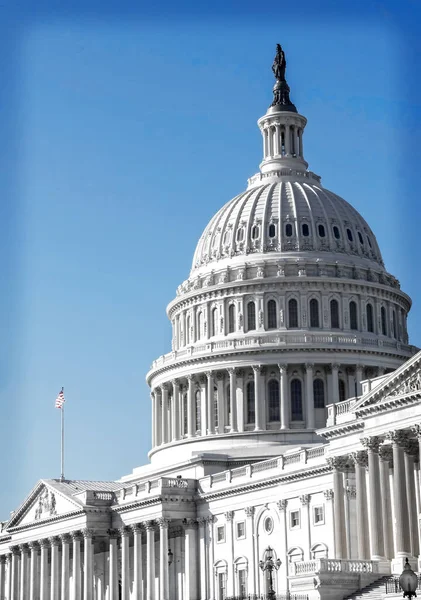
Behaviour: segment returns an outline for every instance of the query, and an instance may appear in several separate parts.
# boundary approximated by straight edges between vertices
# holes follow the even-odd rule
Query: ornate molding
[[[310,501],[310,494],[304,494],[299,497],[299,498],[302,505],[305,506],[309,505]]]
[[[109,536],[110,539],[118,539],[119,537],[119,530],[114,528],[109,528],[107,532]]]
[[[82,534],[85,540],[88,539],[93,539],[95,531],[91,528],[86,528],[82,529]]]
[[[247,517],[251,517],[255,514],[255,510],[256,510],[254,506],[249,506],[245,508],[245,512]]]
[[[146,531],[155,531],[156,526],[156,522],[153,520],[149,520],[144,522],[143,523]]]
[[[123,526],[119,528],[119,533],[122,538],[125,537],[129,537],[131,530],[129,526]]]
[[[279,511],[280,512],[284,512],[286,509],[288,504],[288,500],[286,499],[282,499],[277,502],[277,507]]]
[[[406,447],[408,438],[404,431],[398,430],[396,431],[391,431],[386,433],[385,436],[386,439],[392,441],[392,443],[404,449]]]
[[[353,461],[355,465],[366,468],[368,465],[368,459],[367,452],[365,451],[358,451],[349,455],[351,460]]]
[[[333,469],[340,471],[344,471],[348,469],[349,467],[349,462],[347,457],[345,456],[337,456],[333,457],[329,457],[325,460],[330,468]]]
[[[60,534],[60,536],[59,536],[61,540],[62,544],[70,544],[70,543],[72,540],[72,538],[70,534],[68,533],[62,533],[64,534]]]
[[[70,534],[72,538],[73,542],[81,541],[83,538],[82,534],[80,530],[75,530],[77,531],[72,531]],[[111,531],[110,529],[109,531]]]
[[[157,519],[157,523],[160,529],[168,529],[170,523],[170,519],[169,519],[161,517]]]
[[[325,489],[323,493],[326,500],[329,501],[333,500],[334,496],[334,492],[333,489],[327,489],[326,491]]]
[[[380,460],[390,462],[393,460],[393,451],[391,446],[387,445],[382,445],[379,450],[379,456]]]
[[[234,516],[234,511],[230,510],[232,511],[229,511],[225,512],[225,518],[227,522],[231,522],[233,520]]]
[[[378,453],[382,441],[380,437],[376,436],[372,436],[370,437],[361,438],[360,440],[361,444],[370,452]]]

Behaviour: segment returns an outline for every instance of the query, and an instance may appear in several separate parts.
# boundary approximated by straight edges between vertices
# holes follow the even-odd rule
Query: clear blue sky
[[[419,234],[420,206],[418,187],[420,124],[419,44],[417,26],[420,16],[416,1],[300,2],[297,9],[283,3],[213,2],[211,9],[203,3],[157,3],[153,9],[139,2],[97,3],[85,1],[65,10],[47,2],[7,5],[0,8],[0,192],[0,342],[1,462],[0,519],[17,507],[39,478],[60,476],[59,413],[53,402],[62,384],[66,387],[67,478],[116,479],[145,462],[150,443],[150,398],[144,377],[153,359],[170,350],[170,327],[164,311],[179,284],[188,276],[195,245],[210,217],[229,199],[246,188],[246,179],[258,170],[262,145],[256,122],[271,102],[272,62],[276,43],[281,42],[288,56],[287,76],[293,101],[309,121],[305,135],[305,154],[311,169],[322,176],[324,185],[348,200],[364,215],[377,236],[388,270],[398,277],[415,302],[409,323],[412,343],[421,345],[421,302]]]

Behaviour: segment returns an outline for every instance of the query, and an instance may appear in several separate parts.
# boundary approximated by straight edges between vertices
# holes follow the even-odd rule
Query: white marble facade
[[[272,105],[258,122],[263,138],[263,158],[259,173],[249,179],[247,190],[228,203],[211,219],[197,245],[189,278],[180,286],[167,311],[173,330],[172,350],[155,361],[146,377],[151,388],[152,440],[149,463],[114,482],[41,480],[0,530],[0,600],[217,600],[266,594],[268,582],[258,565],[270,546],[281,567],[274,575],[274,587],[279,595],[290,593],[292,600],[339,599],[389,573],[399,573],[406,558],[416,567],[420,552],[420,500],[419,445],[421,437],[421,353],[408,343],[407,316],[412,302],[385,268],[373,231],[351,205],[322,186],[320,177],[308,170],[304,155],[303,134],[307,120],[291,105]]]

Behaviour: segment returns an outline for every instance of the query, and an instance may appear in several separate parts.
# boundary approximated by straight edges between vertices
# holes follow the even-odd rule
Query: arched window
[[[246,389],[247,413],[247,424],[255,424],[255,386],[254,381],[248,381]]]
[[[258,225],[254,225],[252,228],[251,236],[253,240],[258,238],[259,236],[259,227]]]
[[[226,402],[227,418],[226,420],[227,424],[231,425],[231,397],[230,386],[229,383],[226,389]]]
[[[276,301],[272,299],[268,301],[267,306],[267,317],[268,329],[275,329],[277,326],[277,314]]]
[[[352,231],[348,228],[346,229],[348,240],[351,242],[353,242],[353,238]]]
[[[298,326],[298,304],[296,299],[290,299],[288,303],[288,307],[289,327],[292,328],[297,328]]]
[[[330,303],[330,307],[331,325],[332,328],[338,328],[340,327],[339,318],[339,305],[337,300],[336,299],[332,299]]]
[[[200,311],[198,314],[197,323],[198,335],[198,339],[200,339],[204,337],[204,330],[203,332],[204,326],[204,322],[203,313]]]
[[[228,310],[228,332],[232,334],[235,330],[235,308],[234,304],[230,304]]]
[[[187,409],[188,403],[188,398],[187,393],[183,393],[183,431],[184,435],[186,435],[188,430],[188,407]]]
[[[187,316],[186,323],[186,344],[190,344],[191,325],[191,321],[190,316]]]
[[[373,311],[373,307],[369,302],[366,307],[367,319],[367,328],[368,332],[374,332],[374,326]]]
[[[339,401],[341,402],[345,400],[346,398],[346,392],[345,383],[343,379],[339,379],[338,385],[339,389]]]
[[[394,309],[392,315],[392,319],[393,337],[396,338],[397,338],[397,327],[396,312]]]
[[[382,306],[381,309],[381,318],[382,334],[386,336],[387,334],[387,327],[386,310],[384,306]]]
[[[314,328],[318,328],[320,326],[319,323],[319,307],[318,302],[316,299],[312,299],[311,298],[309,308],[310,306],[310,327]]]
[[[274,422],[280,421],[280,412],[279,389],[279,382],[273,379],[268,382],[268,418],[269,422]]]
[[[303,225],[302,223],[302,234],[304,237],[308,237],[309,235],[309,228],[308,224],[304,223]]]
[[[254,300],[247,303],[247,322],[248,330],[255,330],[256,328],[256,312]]]
[[[212,316],[211,314],[212,324],[212,332],[211,330],[212,336],[216,336],[218,332],[218,324],[217,309],[215,306],[212,310]]]
[[[237,242],[242,242],[243,240],[244,233],[244,229],[245,228],[241,227],[237,230],[237,232],[236,236]]]
[[[359,241],[361,245],[364,245],[364,242],[361,232],[358,231],[358,235]]]
[[[195,394],[195,431],[200,431],[201,429],[201,394],[200,390],[197,390]]]
[[[224,234],[223,240],[223,244],[226,245],[228,245],[230,242],[231,236],[231,232],[230,230],[226,230]]]
[[[218,411],[218,395],[217,388],[215,385],[214,390],[213,406],[214,410],[214,421],[215,429],[217,430],[219,424]]]
[[[297,379],[293,379],[290,386],[291,390],[291,421],[303,421],[303,416],[302,393],[302,386],[301,381]]]
[[[268,230],[268,234],[269,238],[274,238],[276,235],[276,228],[275,224],[271,223],[269,226]]]
[[[318,232],[320,237],[323,238],[325,237],[326,233],[325,234],[325,229],[324,225],[320,224],[318,226]]]
[[[358,328],[357,307],[355,301],[351,301],[349,305],[350,325],[350,329],[355,330],[359,329]]]
[[[314,407],[315,408],[325,408],[325,398],[324,383],[322,379],[316,378],[318,379],[314,379],[313,384]]]
[[[293,233],[293,231],[292,224],[288,223],[287,223],[285,227],[285,231],[286,237],[292,237]]]
[[[333,231],[335,239],[340,239],[340,232],[338,227],[337,226],[333,226]]]

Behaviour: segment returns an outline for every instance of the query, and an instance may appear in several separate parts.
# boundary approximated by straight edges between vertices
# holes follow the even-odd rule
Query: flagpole
[[[65,477],[64,476],[64,402],[61,408],[61,472],[60,481],[64,481]],[[64,386],[61,391],[64,392]]]

